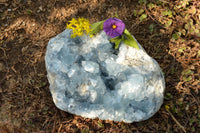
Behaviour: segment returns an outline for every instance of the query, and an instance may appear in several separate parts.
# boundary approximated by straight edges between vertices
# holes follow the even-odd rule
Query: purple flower
[[[125,28],[125,24],[120,19],[114,18],[109,18],[111,19],[107,19],[103,24],[103,29],[106,34],[112,38],[122,35],[123,32]]]

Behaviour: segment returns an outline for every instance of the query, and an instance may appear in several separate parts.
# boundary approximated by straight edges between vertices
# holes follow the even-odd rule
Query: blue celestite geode
[[[119,50],[115,50],[109,41],[107,35],[103,32],[100,33],[92,38],[85,35],[74,39],[70,37],[71,35],[71,30],[67,29],[60,34],[50,40],[48,44],[45,59],[48,79],[50,84],[50,90],[55,104],[58,108],[67,112],[89,118],[95,118],[97,117],[103,120],[123,121],[128,123],[145,120],[154,115],[159,109],[163,102],[163,95],[165,87],[164,78],[158,63],[145,52],[139,43],[140,50],[128,46],[122,43],[119,48]]]

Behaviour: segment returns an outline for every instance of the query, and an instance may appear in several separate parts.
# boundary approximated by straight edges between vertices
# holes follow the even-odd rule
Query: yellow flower
[[[71,27],[72,29],[72,25],[71,24],[67,24],[66,28],[70,29]]]
[[[169,110],[170,106],[169,105],[165,105],[165,109],[168,110]]]
[[[70,24],[68,24],[67,23],[66,28],[71,29],[73,30],[73,34],[70,36],[73,38],[77,37],[75,36],[80,36],[84,34],[84,33],[89,34],[90,30],[91,31],[90,27],[89,20],[88,20],[84,18],[80,18],[76,19],[72,18],[72,20],[68,22],[70,22]]]
[[[73,18],[71,19],[73,20],[69,21],[72,25],[73,24],[77,23],[77,20]]]
[[[90,30],[89,28],[86,28],[86,32],[87,34],[91,31]]]
[[[90,38],[94,37],[92,36],[94,35],[90,35]]]

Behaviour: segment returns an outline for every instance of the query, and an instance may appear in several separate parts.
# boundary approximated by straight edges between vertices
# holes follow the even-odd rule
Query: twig
[[[55,133],[56,124],[55,120],[54,123],[52,133]]]
[[[58,133],[60,133],[61,127],[62,129],[62,124],[61,124],[58,130]]]
[[[91,16],[92,14],[90,10],[90,7],[88,5],[88,11]]]
[[[199,110],[197,110],[199,114],[200,108],[199,102],[200,103],[198,99],[196,99],[194,95],[193,95],[191,91],[190,94],[194,99],[197,105],[198,109]]]
[[[184,127],[179,123],[169,110],[166,111],[170,114],[170,115],[172,118],[176,123],[184,132],[185,133],[186,133],[186,131]]]
[[[5,57],[7,58],[5,59],[8,59],[6,53],[5,49],[1,47],[0,48],[3,52]]]

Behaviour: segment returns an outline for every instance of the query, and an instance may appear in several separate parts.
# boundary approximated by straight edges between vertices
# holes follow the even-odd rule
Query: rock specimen
[[[50,89],[55,105],[60,109],[84,117],[91,118],[95,118],[97,117],[103,120],[123,121],[128,123],[145,120],[152,116],[158,111],[163,101],[163,96],[165,85],[164,78],[158,63],[145,52],[139,43],[140,50],[128,46],[122,43],[118,50],[115,50],[113,44],[110,43],[107,36],[103,31],[92,38],[85,36],[78,37],[74,39],[70,37],[72,31],[67,29],[65,31],[50,40],[47,47],[46,58],[45,56],[46,66],[50,85]]]

